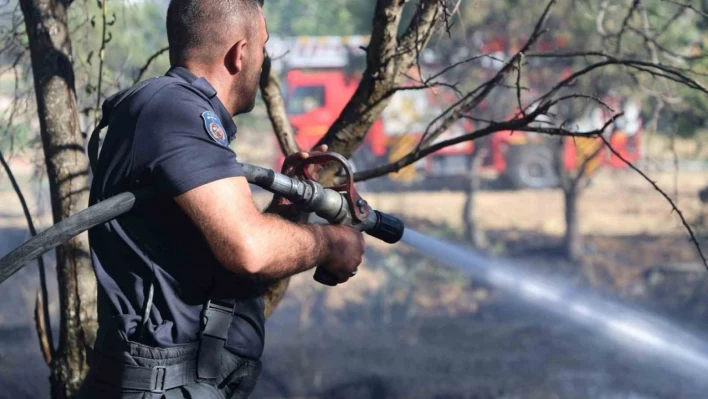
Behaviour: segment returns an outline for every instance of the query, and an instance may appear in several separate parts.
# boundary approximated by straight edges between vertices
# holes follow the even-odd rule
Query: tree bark
[[[280,82],[276,73],[272,68],[272,63],[270,58],[266,53],[260,80],[260,85],[261,95],[266,107],[266,109],[279,145],[283,154],[287,156],[300,150],[296,141],[294,130],[287,116],[285,102],[282,96],[282,92]]]
[[[578,199],[578,193],[577,186],[571,186],[568,190],[564,189],[565,219],[566,228],[564,240],[564,247],[567,258],[574,261],[580,260],[583,254],[583,243],[579,228],[577,207]]]
[[[597,167],[596,159],[604,147],[600,141],[593,141],[590,145],[586,140],[583,148],[578,146],[582,145],[577,141],[572,141],[578,151],[583,151],[578,155],[580,164],[573,173],[565,169],[563,161],[564,142],[569,138],[565,138],[559,141],[559,150],[555,160],[560,178],[564,196],[566,230],[564,238],[564,251],[566,256],[569,260],[578,261],[582,260],[584,254],[583,245],[583,238],[579,229],[578,201],[583,191],[589,183],[593,173]]]
[[[277,74],[273,69],[270,57],[266,54],[259,84],[262,98],[265,104],[269,118],[275,135],[282,152],[286,156],[294,153],[300,151],[294,136],[294,130],[288,118],[280,84]],[[289,277],[271,283],[267,288],[264,296],[265,307],[264,312],[266,319],[270,316],[283,298],[289,285],[290,278]],[[300,221],[304,221],[304,215],[300,215]]]
[[[472,155],[470,162],[470,173],[463,211],[464,234],[465,240],[473,245],[476,249],[485,249],[488,245],[486,234],[481,230],[477,224],[474,216],[475,200],[475,194],[481,189],[481,177],[479,174],[482,164],[487,152],[485,149],[480,149]]]
[[[562,190],[564,198],[564,212],[565,230],[562,247],[562,251],[568,260],[578,260],[582,255],[582,238],[579,231],[579,225],[577,209],[577,203],[579,196],[579,183],[583,176],[584,170],[588,162],[587,157],[575,175],[564,166],[565,137],[557,141],[557,152],[553,161],[560,180],[560,186]]]
[[[367,64],[361,80],[354,94],[340,115],[317,145],[327,144],[330,150],[341,154],[349,158],[362,143],[369,129],[386,107],[408,70],[416,64],[417,57],[427,44],[431,37],[444,6],[443,2],[436,0],[425,0],[420,2],[417,11],[403,36],[399,39],[397,35],[402,12],[405,2],[398,0],[377,0],[371,37],[367,52]]]
[[[69,34],[67,13],[70,2],[55,0],[20,0],[29,42],[37,106],[51,199],[54,224],[86,207],[88,196],[88,161],[85,155],[77,110],[71,44]],[[95,279],[91,265],[87,237],[83,233],[56,249],[58,289],[60,306],[60,333],[58,345],[50,366],[50,382],[53,397],[63,398],[75,395],[87,371],[85,347],[93,342],[97,325],[95,306]]]

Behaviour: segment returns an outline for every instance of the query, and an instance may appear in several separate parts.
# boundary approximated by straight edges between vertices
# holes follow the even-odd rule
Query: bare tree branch
[[[523,108],[521,97],[521,92],[522,90],[521,85],[522,63],[523,53],[517,60],[517,66],[516,87],[517,105],[522,115],[525,115],[524,106]]]
[[[685,228],[690,236],[690,240],[696,248],[697,252],[705,267],[708,271],[708,262],[692,229],[686,220],[681,211],[667,193],[660,188],[655,181],[654,181],[624,157],[610,145],[606,138],[600,136],[604,143],[611,152],[633,170],[638,173],[641,177],[652,185],[656,191],[660,193],[667,201],[671,205],[672,209],[676,212]]]
[[[633,0],[629,10],[626,15],[619,31],[616,35],[617,39],[615,50],[615,54],[619,54],[621,50],[621,44],[624,33],[629,26],[629,22],[632,17],[640,4],[640,0]]]
[[[694,5],[673,0],[663,0],[661,1],[666,2],[677,5],[684,8],[689,9],[702,16],[705,18],[708,18],[708,13],[706,13],[696,8]]]
[[[703,54],[696,56],[689,56],[680,54],[667,48],[657,41],[655,38],[648,35],[643,31],[631,26],[627,28],[637,34],[641,36],[644,40],[657,48],[657,50],[676,58],[687,62],[700,60],[708,58],[708,54]],[[651,60],[655,63],[659,63],[658,59],[654,60]]]
[[[266,53],[260,80],[260,85],[261,95],[263,100],[276,137],[282,152],[286,155],[301,151],[295,139],[293,127],[288,119],[279,79],[276,73],[273,69],[270,57]]]
[[[591,64],[580,70],[575,72],[555,85],[551,90],[539,97],[536,101],[545,101],[563,88],[569,85],[578,78],[596,69],[611,65],[620,65],[628,67],[638,71],[644,72],[656,77],[660,77],[665,78],[703,92],[708,94],[708,89],[699,82],[685,75],[681,69],[673,67],[641,60],[618,59],[612,56],[602,53],[596,53],[592,54],[579,52],[556,55],[560,58],[565,57],[576,57],[599,56],[607,58],[606,60]],[[536,54],[528,56],[539,56]]]
[[[95,123],[95,127],[99,123],[101,111],[101,96],[103,76],[103,70],[104,66],[106,45],[111,39],[110,33],[107,32],[108,23],[107,18],[107,0],[99,0],[99,4],[101,7],[102,29],[101,42],[101,46],[99,50],[99,68],[97,80],[96,98],[96,103],[94,115]]]
[[[48,294],[45,267],[43,260],[43,256],[39,256],[37,260],[40,279],[40,289],[37,294],[37,301],[35,311],[35,315],[37,326],[37,331],[40,345],[46,362],[49,365],[54,354],[53,341],[48,304]],[[37,234],[27,203],[19,185],[12,171],[1,152],[0,153],[0,163],[8,177],[19,200],[31,235],[34,236]]]
[[[462,98],[462,93],[457,86],[457,84],[452,84],[439,81],[436,80],[459,66],[464,65],[483,58],[488,58],[503,62],[490,54],[481,54],[472,56],[456,62],[429,76],[424,79],[417,79],[412,77],[407,73],[403,75],[411,81],[418,83],[420,85],[414,86],[397,86],[391,90],[400,91],[417,90],[433,88],[439,86],[448,88],[456,92]]]
[[[338,152],[349,157],[363,141],[363,137],[387,105],[399,82],[406,72],[416,63],[417,57],[430,39],[440,17],[443,13],[444,4],[439,0],[421,0],[416,13],[406,31],[399,41],[397,35],[401,12],[405,2],[398,0],[377,0],[371,38],[367,51],[367,65],[356,91],[340,115],[317,145],[327,144],[332,151]]]
[[[673,23],[684,13],[685,9],[682,8],[677,11],[672,17],[668,19],[665,23],[657,32],[654,38],[658,39],[665,34]]]
[[[394,162],[367,170],[355,173],[354,177],[355,181],[362,181],[385,175],[389,173],[396,172],[405,167],[412,164],[418,160],[443,148],[467,141],[471,141],[501,131],[522,131],[542,133],[554,136],[562,136],[595,137],[601,135],[604,130],[616,120],[621,114],[616,115],[604,124],[601,128],[590,131],[582,132],[575,132],[561,128],[554,128],[532,127],[528,126],[530,122],[534,121],[537,117],[548,110],[553,104],[546,104],[523,117],[493,124],[461,136],[439,142],[424,148],[419,148]]]
[[[471,91],[449,107],[429,123],[418,145],[419,149],[432,142],[443,133],[464,114],[478,106],[489,94],[495,88],[502,83],[505,78],[515,67],[519,60],[543,34],[543,27],[549,15],[551,8],[555,3],[555,0],[548,1],[548,3],[542,15],[537,22],[529,38],[524,45],[497,73],[494,77]]]
[[[169,47],[163,47],[154,53],[148,58],[143,66],[139,70],[136,76],[133,81],[134,84],[139,82],[142,80],[143,76],[146,72],[152,63],[160,56],[169,50]]]
[[[582,162],[575,175],[571,180],[571,184],[577,189],[579,184],[582,179],[587,177],[586,174],[588,168],[593,160],[599,155],[603,148],[603,145],[598,145],[596,149],[590,154],[585,157]]]
[[[53,345],[51,339],[51,329],[47,322],[47,318],[44,313],[44,309],[47,309],[48,306],[46,297],[41,290],[37,291],[34,313],[36,331],[39,339],[39,343],[42,354],[46,364],[50,365],[53,358]]]

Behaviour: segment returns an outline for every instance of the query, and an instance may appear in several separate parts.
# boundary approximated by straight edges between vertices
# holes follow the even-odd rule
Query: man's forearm
[[[287,277],[326,262],[333,246],[342,234],[333,226],[300,225],[273,214],[261,214],[255,205],[247,182],[243,177],[218,180],[191,190],[175,198],[178,204],[201,230],[210,246],[217,260],[228,270],[234,273],[251,275],[266,279],[275,279]]]
[[[272,280],[288,277],[310,269],[324,262],[330,251],[330,238],[328,234],[329,226],[310,224],[295,224],[278,216],[269,214],[265,216],[264,223],[259,230],[259,236],[254,238],[254,244],[260,266],[254,275],[263,280]]]

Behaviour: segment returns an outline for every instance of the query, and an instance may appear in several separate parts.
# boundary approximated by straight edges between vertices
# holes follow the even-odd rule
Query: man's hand
[[[299,152],[290,155],[285,158],[281,171],[284,174],[292,177],[294,170],[294,164],[298,163],[303,160],[309,158],[309,152]],[[312,152],[327,152],[329,146],[325,145],[321,145],[312,149]],[[311,174],[313,178],[318,179],[322,168],[319,165],[314,171],[313,169]]]
[[[329,236],[329,253],[324,262],[320,267],[336,279],[335,284],[344,283],[356,273],[357,268],[361,263],[365,250],[365,245],[362,233],[348,226],[334,225],[329,225],[327,233]]]
[[[265,213],[272,213],[277,214],[289,220],[302,222],[305,220],[298,220],[299,209],[288,200],[280,196],[274,196],[270,206],[266,209]],[[294,165],[309,157],[309,152],[297,152],[286,157],[280,172],[293,178],[295,171]],[[312,151],[319,152],[325,152],[329,149],[327,145],[322,145],[314,148]],[[322,168],[318,166],[312,172],[312,176],[316,179],[318,178]]]

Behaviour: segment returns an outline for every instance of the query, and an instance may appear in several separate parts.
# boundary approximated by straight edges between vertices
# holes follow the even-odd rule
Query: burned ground
[[[401,245],[390,247],[371,241],[366,262],[356,279],[332,290],[315,285],[307,274],[295,279],[283,303],[268,322],[263,374],[254,398],[695,398],[703,397],[708,384],[703,376],[690,375],[631,351],[561,319],[515,302],[505,295],[423,257]],[[600,177],[581,200],[587,256],[581,265],[564,261],[559,249],[562,220],[561,195],[556,191],[480,192],[477,217],[490,239],[490,253],[521,261],[543,274],[560,275],[579,284],[664,315],[692,331],[706,331],[708,307],[705,284],[708,273],[699,266],[694,250],[670,211],[654,191],[629,176]],[[38,280],[35,266],[30,266],[8,280],[0,293],[0,397],[46,397],[48,371],[41,358],[33,325],[32,311]],[[463,245],[460,217],[464,194],[449,191],[366,196],[376,207],[399,214],[412,227]],[[0,195],[3,205],[0,253],[5,253],[27,237],[15,199],[3,185]],[[679,180],[679,204],[705,238],[705,228],[698,223],[701,210],[695,194],[707,177],[703,174]],[[671,185],[672,176],[659,176],[659,181]],[[48,217],[46,208],[39,220],[46,226]],[[56,300],[51,307],[56,316]]]

